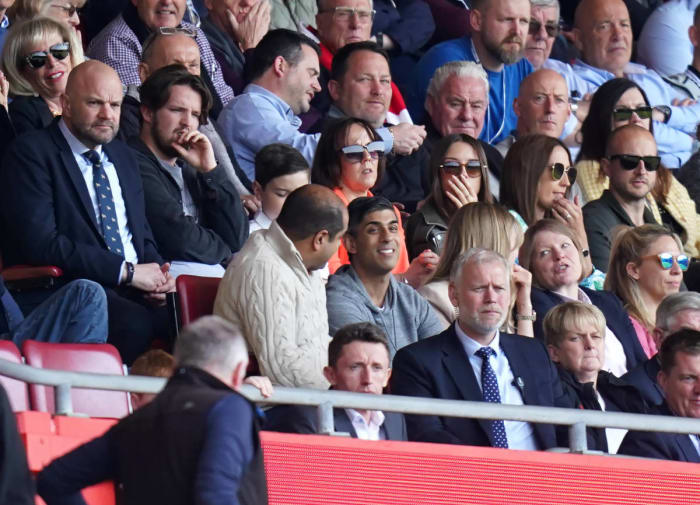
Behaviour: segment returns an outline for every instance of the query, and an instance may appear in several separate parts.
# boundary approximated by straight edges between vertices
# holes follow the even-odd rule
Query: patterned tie
[[[89,150],[82,154],[93,165],[93,180],[95,191],[97,196],[102,235],[107,245],[109,251],[124,257],[124,253],[117,221],[115,208],[109,181],[107,177],[99,155],[95,150]]]
[[[484,402],[501,403],[497,378],[495,373],[490,363],[489,357],[496,354],[494,350],[490,347],[481,347],[475,354],[483,360],[481,373],[482,391]],[[508,448],[508,443],[503,420],[492,420],[491,426],[493,446],[500,448]]]

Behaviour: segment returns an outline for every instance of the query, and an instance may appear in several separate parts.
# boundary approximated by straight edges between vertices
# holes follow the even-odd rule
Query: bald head
[[[519,94],[514,103],[514,111],[518,117],[517,130],[520,135],[539,133],[556,138],[560,137],[570,113],[570,109],[568,88],[565,79],[558,73],[548,69],[540,69],[528,75],[521,83]]]
[[[63,119],[69,129],[86,147],[93,149],[97,146],[110,142],[116,135],[119,125],[120,111],[123,94],[123,88],[117,73],[109,66],[96,60],[89,60],[73,68],[68,79],[65,92],[62,98]]]
[[[144,46],[141,63],[139,65],[139,76],[143,83],[152,73],[161,68],[173,64],[178,64],[184,66],[191,74],[200,76],[201,70],[201,61],[199,48],[194,38],[182,33],[178,33],[171,35],[156,34],[147,40]]]
[[[654,144],[653,152],[640,153],[640,155],[656,155],[657,153],[655,140],[653,134],[647,129],[634,124],[628,124],[616,129],[610,135],[606,147],[606,155],[617,154],[625,151],[631,144],[642,143],[649,145]]]

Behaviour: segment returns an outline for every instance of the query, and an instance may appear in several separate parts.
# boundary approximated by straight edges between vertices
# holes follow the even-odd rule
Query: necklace
[[[494,140],[501,134],[504,128],[505,124],[507,109],[507,102],[505,78],[505,68],[501,71],[502,89],[503,111],[501,124],[498,130],[491,138],[487,140],[487,143],[492,144]],[[472,39],[470,40],[472,56],[473,56],[475,62],[483,66],[477,53]],[[489,101],[486,117],[486,128],[487,132],[490,121],[490,117],[491,101]]]

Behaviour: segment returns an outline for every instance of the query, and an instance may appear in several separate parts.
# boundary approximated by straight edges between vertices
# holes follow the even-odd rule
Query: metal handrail
[[[527,422],[569,425],[570,452],[583,452],[587,450],[586,439],[586,427],[605,428],[620,428],[629,430],[700,434],[700,419],[642,414],[638,414],[524,405],[512,405],[482,402],[450,400],[390,395],[377,395],[339,391],[281,387],[275,387],[273,396],[265,399],[254,386],[244,385],[240,392],[252,402],[268,404],[292,404],[314,406],[319,409],[319,433],[333,433],[333,408],[346,408],[376,410],[412,414],[483,419],[501,419]],[[72,387],[143,393],[158,393],[165,385],[167,379],[138,376],[125,376],[43,369],[0,359],[0,374],[29,383],[53,386],[56,390],[56,413],[62,415],[73,414],[70,391]]]

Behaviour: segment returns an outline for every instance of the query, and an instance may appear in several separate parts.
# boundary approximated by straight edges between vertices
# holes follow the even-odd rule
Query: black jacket
[[[655,406],[660,406],[664,401],[664,393],[657,381],[657,375],[660,370],[660,365],[658,353],[627,372],[621,379],[634,386],[649,404]]]
[[[248,220],[244,212],[237,191],[224,172],[217,167],[204,175],[184,162],[180,163],[184,180],[197,208],[199,220],[184,214],[180,189],[176,181],[162,166],[150,149],[136,136],[128,141],[137,152],[137,157],[143,181],[147,218],[161,253],[166,260],[190,261],[208,264],[224,264],[241,248],[248,236]]]
[[[13,99],[9,104],[9,112],[12,123],[17,135],[30,131],[41,129],[50,125],[54,118],[45,100],[38,96],[20,96]]]

